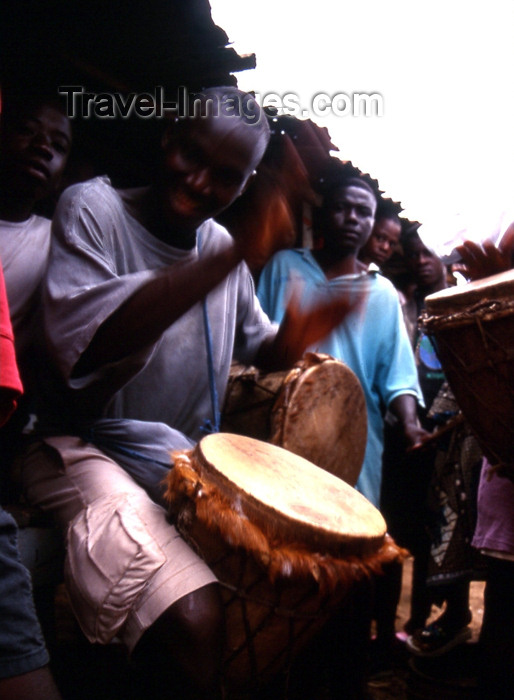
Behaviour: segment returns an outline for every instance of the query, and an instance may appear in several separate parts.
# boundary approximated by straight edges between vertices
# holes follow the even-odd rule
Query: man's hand
[[[427,431],[422,428],[417,417],[417,401],[415,396],[410,394],[404,394],[394,398],[389,407],[391,411],[399,420],[406,440],[407,449],[413,449],[422,446],[423,442],[427,440],[430,435]]]
[[[0,387],[0,427],[6,423],[16,408],[17,406],[17,400],[20,396],[20,392],[15,390],[4,387]]]
[[[470,279],[475,280],[490,276],[513,268],[514,244],[514,222],[508,227],[497,249],[490,241],[486,241],[481,245],[471,241],[466,241],[456,249],[460,254],[465,265],[466,271]]]
[[[255,361],[258,366],[268,371],[288,368],[301,359],[306,350],[321,341],[328,335],[352,312],[359,308],[367,296],[367,288],[364,284],[360,293],[352,292],[351,298],[341,293],[335,294],[320,302],[316,302],[307,308],[302,308],[300,304],[300,294],[298,289],[293,290],[277,335],[272,343],[262,346]]]
[[[432,438],[431,433],[422,428],[419,424],[409,424],[403,426],[405,438],[408,446],[408,451],[421,448],[427,442]]]

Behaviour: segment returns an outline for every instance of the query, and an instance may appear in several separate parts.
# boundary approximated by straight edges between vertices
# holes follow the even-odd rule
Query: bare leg
[[[155,685],[155,697],[175,699],[179,697],[189,700],[218,700],[221,696],[221,663],[224,639],[223,610],[218,584],[210,584],[182,598],[168,608],[144,634],[134,649],[132,660],[141,675],[152,678]]]
[[[411,600],[410,618],[406,625],[406,629],[409,633],[413,633],[415,629],[424,628],[427,619],[430,615],[433,601],[433,594],[426,582],[428,571],[428,545],[425,550],[420,546],[419,550],[414,553],[412,573]]]
[[[383,566],[383,574],[377,577],[375,581],[375,605],[374,616],[376,621],[377,641],[378,645],[384,650],[392,651],[396,638],[395,634],[396,630],[396,615],[401,595],[402,577],[402,564],[399,562],[392,562]]]

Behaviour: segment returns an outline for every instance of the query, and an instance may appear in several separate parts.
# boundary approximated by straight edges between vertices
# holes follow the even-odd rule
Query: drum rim
[[[514,270],[508,270],[481,279],[470,281],[466,283],[447,287],[443,289],[428,295],[425,298],[425,304],[429,306],[434,303],[454,299],[465,299],[466,297],[475,296],[480,292],[495,290],[501,291],[500,297],[507,296],[512,296],[512,290],[507,283],[514,284]]]
[[[353,487],[357,481],[363,464],[367,440],[367,407],[363,388],[356,374],[345,362],[325,353],[310,353],[305,354],[301,361],[286,376],[272,408],[270,419],[271,428],[269,440],[272,444],[289,449],[286,445],[291,443],[286,439],[295,433],[290,407],[294,402],[295,397],[308,386],[312,375],[317,371],[328,371],[336,368],[343,373],[345,389],[350,381],[352,383],[351,392],[359,394],[359,413],[365,424],[361,426],[360,433],[361,439],[359,453],[353,461],[351,471],[345,463],[345,470],[339,470],[345,474],[344,480]],[[353,443],[358,437],[356,430],[351,433]],[[348,439],[345,433],[342,441],[347,448]],[[316,464],[334,475],[334,471],[327,469],[324,465]],[[283,416],[283,420],[279,422],[279,416]],[[336,476],[341,479],[339,471]]]
[[[422,313],[421,318],[421,322],[424,328],[429,331],[449,326],[453,326],[472,325],[481,322],[487,322],[497,320],[514,314],[514,300],[510,299],[494,299],[490,300],[481,300],[464,309],[457,311],[445,312],[442,308],[440,313],[436,313],[436,309],[427,307]]]
[[[361,383],[354,371],[343,361],[327,353],[307,351],[293,367],[279,371],[262,372],[254,366],[245,366],[235,362],[231,369],[222,411],[221,431],[249,436],[287,449],[304,457],[353,486],[357,481],[363,465],[367,439],[367,405]],[[294,430],[296,418],[295,408],[301,403],[302,392],[309,392],[309,381],[320,369],[323,377],[325,372],[332,371],[339,377],[342,385],[348,389],[351,382],[351,392],[354,397],[359,392],[358,425],[355,416],[355,411],[347,413],[345,421],[348,427],[344,430],[334,425],[330,439],[334,442],[330,458],[320,459],[321,447],[317,445],[315,434],[311,449],[306,441],[302,439],[302,433]],[[246,406],[241,400],[247,391],[246,382],[256,387]],[[305,409],[312,409],[315,397]],[[337,458],[341,454],[347,456],[344,461]],[[323,445],[326,445],[326,435],[322,434]],[[340,404],[342,412],[346,404]]]
[[[200,494],[211,494],[215,492],[224,503],[223,508],[236,512],[239,518],[245,519],[260,529],[269,540],[293,548],[300,542],[302,550],[339,557],[355,554],[360,555],[377,551],[383,543],[387,528],[385,521],[379,510],[351,486],[341,479],[297,455],[275,445],[236,434],[219,433],[205,436],[192,450],[174,453],[175,470],[185,458],[189,463],[190,478],[196,480]],[[279,460],[283,457],[298,466],[303,462],[309,465],[310,470],[317,470],[328,487],[331,481],[340,489],[340,493],[347,496],[346,502],[352,501],[352,510],[341,509],[339,525],[340,530],[330,529],[322,521],[317,528],[311,521],[296,519],[296,512],[291,516],[291,509],[284,513],[250,493],[239,483],[235,483],[204,456],[203,449],[211,440],[218,441],[228,440],[228,444],[234,441],[249,450],[256,448],[272,455],[275,450]],[[361,503],[363,507],[359,522],[351,520]],[[346,516],[349,528],[343,532],[340,523]],[[171,473],[169,483],[174,479]]]
[[[194,459],[194,449],[173,453],[175,465],[167,477],[167,491],[165,496],[170,506],[169,514],[178,531],[196,552],[202,556],[202,546],[196,539],[195,533],[197,525],[209,535],[201,537],[208,548],[219,538],[224,542],[224,546],[251,556],[271,581],[282,580],[312,580],[323,595],[342,586],[346,587],[351,580],[379,572],[383,564],[393,561],[403,561],[408,554],[406,550],[398,546],[384,528],[383,535],[365,538],[352,537],[349,541],[334,543],[332,538],[331,547],[324,548],[311,540],[304,542],[298,534],[294,539],[277,540],[248,514],[242,513],[238,503],[232,501],[204,478],[199,461]],[[225,557],[216,547],[207,563],[215,568]],[[283,449],[264,443],[273,449]]]

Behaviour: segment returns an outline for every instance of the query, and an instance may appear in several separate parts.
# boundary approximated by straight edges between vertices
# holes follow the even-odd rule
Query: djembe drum
[[[428,296],[425,300],[426,308],[422,321],[425,331],[434,337],[437,351],[447,378],[460,408],[475,433],[488,460],[501,472],[514,479],[514,269],[459,287],[449,288]]]
[[[302,647],[340,607],[345,598],[361,578],[380,570],[382,564],[402,557],[403,553],[386,534],[386,525],[378,510],[346,482],[287,450],[252,438],[226,433],[217,433],[204,437],[193,450],[173,453],[174,464],[167,481],[167,497],[173,522],[190,546],[201,555],[219,579],[225,608],[227,640],[224,656],[224,683],[229,692],[253,690],[266,684],[291,662]]]
[[[221,430],[250,437],[283,447],[343,479],[352,486],[356,483],[363,462],[367,436],[367,411],[363,390],[357,377],[348,366],[326,354],[308,353],[289,371],[262,373],[254,367],[234,365],[231,369],[222,415]]]

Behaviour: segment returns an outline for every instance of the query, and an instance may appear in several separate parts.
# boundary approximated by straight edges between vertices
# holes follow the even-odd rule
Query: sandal
[[[427,657],[436,657],[445,653],[468,640],[472,637],[472,631],[467,625],[456,629],[447,629],[441,625],[438,621],[436,621],[417,631],[407,639],[406,645],[410,652],[418,656]]]

